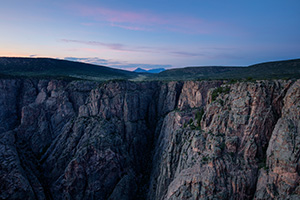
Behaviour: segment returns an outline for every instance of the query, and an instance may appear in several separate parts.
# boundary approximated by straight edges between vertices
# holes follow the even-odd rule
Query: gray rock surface
[[[300,81],[272,81],[240,82],[233,84],[226,84],[221,81],[147,82],[110,81],[102,84],[80,81],[13,79],[0,79],[0,199],[188,199],[299,199],[300,193],[299,183],[300,111]]]
[[[278,199],[299,199],[299,141],[297,141],[299,133],[299,111],[300,93],[299,80],[295,83],[283,81],[258,81],[254,83],[238,83],[231,85],[222,84],[223,88],[214,102],[211,97],[214,89],[208,92],[206,101],[202,101],[198,92],[194,90],[194,83],[189,87],[183,87],[183,91],[188,91],[188,96],[180,97],[180,99],[191,99],[189,103],[179,103],[178,107],[185,105],[185,109],[169,113],[164,120],[155,149],[154,159],[149,190],[148,199],[269,199],[273,198]],[[201,110],[200,105],[205,110],[199,126],[195,114]],[[181,96],[187,94],[183,92]]]

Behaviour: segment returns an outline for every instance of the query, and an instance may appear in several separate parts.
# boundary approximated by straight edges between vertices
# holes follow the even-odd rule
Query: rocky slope
[[[0,85],[0,199],[272,199],[300,199],[300,169],[299,164],[300,148],[300,81],[262,81],[227,84],[221,81],[147,82],[110,81],[101,85],[91,82],[51,80],[11,79],[1,79]]]

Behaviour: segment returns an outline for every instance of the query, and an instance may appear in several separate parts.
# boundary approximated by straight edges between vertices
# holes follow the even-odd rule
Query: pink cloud
[[[124,44],[116,43],[110,43],[95,41],[74,40],[72,39],[62,39],[59,41],[67,43],[74,43],[86,45],[91,46],[105,47],[106,50],[119,51],[117,52],[144,53],[148,53],[163,54],[161,53],[172,55],[178,57],[178,56],[183,57],[201,57],[205,56],[205,55],[202,48],[200,52],[198,51],[194,52],[188,51],[174,51],[174,49],[168,48],[151,47],[143,46],[132,46]],[[82,51],[90,52],[99,53],[100,49],[95,49],[83,47],[80,47],[79,50],[84,50]],[[70,50],[74,51],[74,48]],[[211,49],[209,48],[204,48],[207,49]]]
[[[201,53],[196,53],[181,51],[171,51],[173,52],[169,52],[175,55],[181,56],[184,57],[193,57],[198,56],[196,57],[204,56],[204,54],[203,53],[199,54]]]
[[[151,14],[145,13],[132,12],[119,10],[114,10],[106,8],[100,8],[82,7],[81,10],[82,14],[83,14],[87,16],[92,16],[100,20],[104,20],[115,23],[130,23],[134,24],[138,23],[138,24],[147,22],[148,23],[155,24],[159,23],[160,24],[165,24],[169,22],[165,19],[161,18]]]
[[[141,31],[147,31],[164,30],[176,32],[181,32],[195,34],[201,34],[208,33],[213,31],[214,27],[213,23],[206,22],[201,19],[187,16],[169,15],[156,14],[147,12],[136,12],[119,10],[115,10],[107,8],[96,8],[84,6],[80,6],[78,9],[80,14],[85,16],[92,17],[96,21],[106,22],[110,26],[117,27],[130,30]]]
[[[153,53],[157,53],[158,50],[162,50],[161,49],[149,47],[139,46],[129,46],[124,44],[116,43],[110,43],[95,41],[74,40],[71,39],[61,39],[60,41],[67,43],[74,43],[87,45],[92,46],[104,47],[109,50],[117,51],[122,52],[134,52]],[[90,51],[93,49],[89,49]]]
[[[99,50],[90,48],[81,48],[81,50],[94,53],[99,53]]]
[[[67,43],[76,43],[88,45],[93,46],[103,46],[108,48],[109,49],[119,51],[133,51],[125,47],[125,45],[116,43],[107,43],[95,41],[87,41],[77,40],[65,39],[60,40]],[[91,50],[93,49],[88,49]]]
[[[12,57],[28,57],[28,54],[24,54],[11,52],[5,50],[1,50],[0,48],[0,57],[5,57],[3,56]]]
[[[123,25],[119,24],[111,23],[111,26],[116,27],[117,27],[129,30],[140,31],[148,31],[151,30],[146,28],[135,26],[131,26]]]

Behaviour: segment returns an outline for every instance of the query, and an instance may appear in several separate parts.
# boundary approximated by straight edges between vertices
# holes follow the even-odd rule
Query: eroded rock
[[[147,82],[112,81],[101,84],[83,81],[41,80],[0,80],[0,198],[7,199],[164,199],[299,199],[299,177],[300,81],[270,81],[240,82],[233,84],[226,84],[221,81]]]

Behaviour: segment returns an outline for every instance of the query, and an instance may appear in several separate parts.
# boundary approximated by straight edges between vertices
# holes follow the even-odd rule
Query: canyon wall
[[[299,177],[300,171],[299,163],[300,149],[300,81],[262,81],[227,84],[221,81],[147,82],[110,81],[102,84],[84,81],[13,79],[1,79],[0,87],[0,199],[151,199],[288,199],[299,199],[300,195]]]

